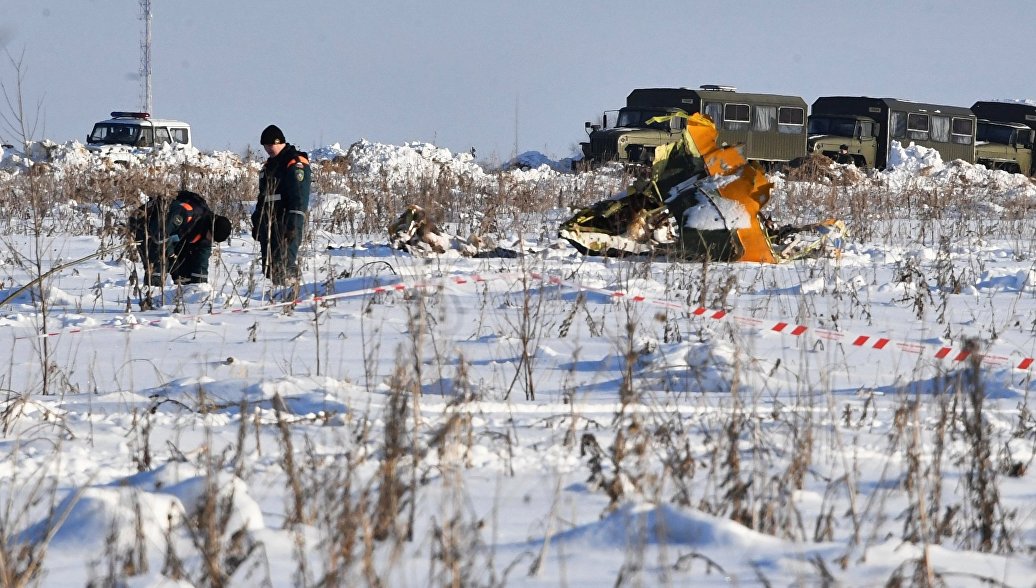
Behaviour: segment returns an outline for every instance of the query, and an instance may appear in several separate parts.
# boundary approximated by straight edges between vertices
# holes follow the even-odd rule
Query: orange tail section
[[[745,159],[740,149],[728,146],[722,147],[717,144],[718,133],[713,123],[707,117],[695,113],[688,118],[684,138],[701,156],[710,175],[718,177],[734,176],[732,180],[720,183],[719,191],[722,196],[740,203],[748,212],[750,219],[750,227],[736,230],[745,251],[740,260],[773,263],[778,262],[758,219],[758,213],[769,200],[770,184],[761,168]]]

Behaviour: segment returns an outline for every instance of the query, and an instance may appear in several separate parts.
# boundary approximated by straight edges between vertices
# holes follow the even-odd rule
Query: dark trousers
[[[302,240],[303,232],[301,220],[291,231],[280,230],[283,224],[275,222],[268,231],[263,225],[258,232],[258,240],[260,244],[263,271],[265,276],[277,285],[284,285],[299,277],[299,270],[297,261],[299,248]]]
[[[192,244],[184,244],[178,247],[174,245],[167,245],[163,248],[161,244],[149,243],[147,247],[141,246],[140,251],[148,283],[153,286],[161,286],[164,282],[164,274],[170,275],[175,283],[207,283],[208,271],[211,252],[211,243],[203,242]]]

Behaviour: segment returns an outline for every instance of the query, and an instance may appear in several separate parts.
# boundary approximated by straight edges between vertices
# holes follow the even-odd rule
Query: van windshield
[[[139,126],[113,123],[97,123],[88,138],[88,143],[113,145],[118,144],[132,146],[149,145],[154,141],[147,141],[152,130],[149,128],[145,129]]]
[[[856,119],[837,117],[830,117],[813,115],[808,118],[808,134],[813,135],[818,135],[822,134],[839,136],[844,137],[855,137],[854,132],[856,123]]]
[[[1003,144],[1008,145],[1013,144],[1013,133],[1014,129],[1011,127],[992,124],[979,121],[977,128],[977,140],[992,143]]]
[[[665,110],[649,109],[636,109],[624,108],[619,111],[616,127],[635,128],[656,128],[666,130],[670,127],[668,121],[649,124],[646,122],[653,117],[667,114]]]

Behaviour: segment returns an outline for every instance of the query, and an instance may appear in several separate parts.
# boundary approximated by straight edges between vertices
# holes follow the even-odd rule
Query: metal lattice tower
[[[143,106],[143,111],[148,113],[152,112],[152,89],[151,42],[152,38],[151,29],[152,21],[151,0],[140,0],[141,17],[145,22],[145,28],[144,35],[141,45],[141,58],[139,74],[142,80]]]

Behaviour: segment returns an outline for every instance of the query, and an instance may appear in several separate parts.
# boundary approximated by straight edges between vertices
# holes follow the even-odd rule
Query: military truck
[[[992,169],[999,169],[1013,173],[1034,174],[1032,151],[1035,131],[1024,124],[1007,122],[1001,122],[978,119],[976,154],[976,162]]]
[[[697,90],[684,88],[653,88],[635,89],[627,97],[626,106],[618,110],[613,128],[608,125],[608,111],[604,112],[602,125],[584,123],[590,140],[581,144],[584,166],[615,160],[626,163],[651,163],[656,146],[679,140],[684,127],[684,120],[678,117],[665,122],[647,122],[653,118],[681,111],[688,114],[701,113],[711,118],[719,131],[719,142],[731,145],[741,144],[746,158],[771,167],[802,158],[806,151],[806,102],[800,97],[769,94],[741,93],[731,86],[703,85]]]
[[[1013,101],[978,101],[972,106],[972,110],[979,119],[977,155],[978,162],[994,168],[1030,175],[1036,175],[1036,163],[1032,156],[1034,133],[1036,129],[1036,104]]]
[[[945,161],[960,159],[973,164],[976,159],[976,118],[969,108],[921,103],[891,98],[827,96],[816,99],[811,108],[808,124],[809,132],[808,151],[834,158],[841,145],[847,145],[855,164],[860,167],[886,168],[892,141],[898,141],[905,147],[912,143],[937,150]]]

